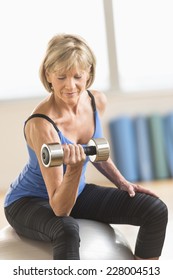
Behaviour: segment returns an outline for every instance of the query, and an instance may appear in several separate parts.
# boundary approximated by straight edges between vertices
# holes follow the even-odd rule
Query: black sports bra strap
[[[91,92],[88,90],[87,91],[91,99],[91,103],[93,108],[94,113],[96,110],[96,106],[95,99]]]
[[[43,118],[50,122],[58,133],[59,131],[59,130],[57,126],[56,125],[53,120],[46,115],[42,114],[34,114],[29,117],[28,118],[25,122],[24,125],[24,136],[25,134],[25,127],[28,121],[31,119],[36,117]],[[26,136],[25,137],[26,139]]]

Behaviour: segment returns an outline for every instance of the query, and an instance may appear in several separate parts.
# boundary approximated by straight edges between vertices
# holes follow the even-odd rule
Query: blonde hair
[[[40,78],[44,86],[48,92],[52,92],[52,88],[50,83],[47,80],[46,76],[46,72],[51,72],[59,70],[62,71],[67,71],[75,67],[79,67],[83,70],[89,71],[89,78],[86,85],[86,88],[89,88],[93,82],[95,78],[96,59],[94,53],[83,38],[77,35],[65,34],[60,34],[55,36],[49,41],[46,53],[42,63],[40,67]]]

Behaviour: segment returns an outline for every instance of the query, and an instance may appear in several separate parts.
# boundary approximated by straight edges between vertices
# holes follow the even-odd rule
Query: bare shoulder
[[[60,140],[57,132],[51,123],[47,120],[43,118],[39,117],[35,117],[31,119],[26,123],[25,130],[26,140],[29,146],[37,153],[40,149],[43,143],[56,142],[60,142]]]
[[[96,104],[97,108],[98,109],[100,114],[101,114],[102,116],[105,111],[107,103],[107,99],[105,94],[103,92],[95,90],[93,90],[91,91],[95,99]]]
[[[57,132],[53,126],[48,120],[49,119],[44,118],[41,116],[33,116],[33,118],[29,119],[26,124],[25,129],[25,133],[28,144],[33,148],[39,142],[40,145],[42,141],[53,141],[57,140],[58,135]],[[51,111],[50,100],[49,98],[46,98],[37,105],[33,111],[31,115],[31,116],[35,114],[39,114],[48,116],[51,115]]]
[[[48,108],[50,108],[51,100],[50,96],[49,96],[45,98],[38,103],[32,112],[32,114],[34,114],[41,113],[46,115],[48,114],[50,109]]]

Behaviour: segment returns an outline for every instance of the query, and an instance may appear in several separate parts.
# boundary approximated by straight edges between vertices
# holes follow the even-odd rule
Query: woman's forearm
[[[60,186],[55,191],[53,195],[50,203],[52,208],[54,212],[57,216],[68,216],[70,213],[75,203],[77,196],[79,183],[82,171],[82,167],[80,166],[67,166],[66,172],[63,178],[63,180]]]
[[[100,162],[94,163],[93,164],[97,169],[100,172],[109,180],[115,185],[118,187],[120,186],[122,182],[126,181],[126,180],[117,168],[111,159],[110,157],[107,161]]]

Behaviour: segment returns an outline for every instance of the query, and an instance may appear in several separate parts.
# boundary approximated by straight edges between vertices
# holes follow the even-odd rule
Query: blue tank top
[[[29,197],[27,196],[38,197],[48,199],[48,195],[45,183],[41,173],[37,157],[34,151],[27,145],[29,157],[28,163],[25,166],[17,178],[12,182],[5,198],[4,206],[6,207],[15,201],[23,197]],[[93,109],[95,124],[95,128],[94,133],[92,138],[98,138],[103,137],[101,124],[98,112],[95,103],[94,97],[88,90],[88,93],[91,98],[91,102]],[[41,117],[47,119],[53,125],[57,132],[60,138],[62,144],[68,143],[73,143],[64,136],[53,121],[48,116],[41,114],[33,114],[26,120],[25,124],[26,126],[27,121],[35,117]],[[78,190],[78,196],[82,192],[86,185],[85,178],[85,174],[87,166],[89,159],[87,156],[83,166],[83,167]],[[66,170],[66,165],[63,165],[64,174]]]

